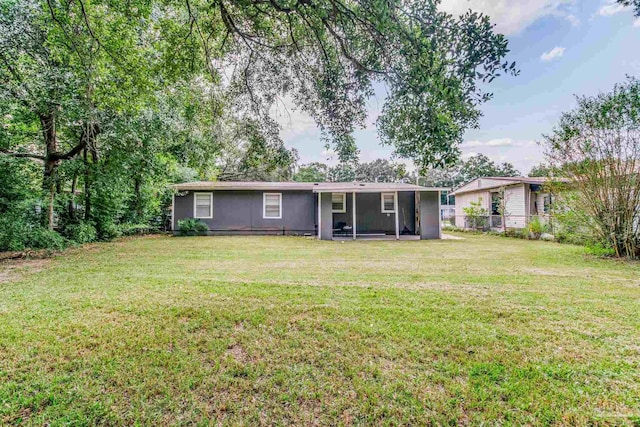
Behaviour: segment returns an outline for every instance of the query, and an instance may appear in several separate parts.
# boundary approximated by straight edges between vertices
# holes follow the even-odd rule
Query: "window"
[[[332,212],[335,213],[345,213],[346,211],[346,193],[332,193]]]
[[[212,218],[213,214],[212,210],[213,194],[211,193],[194,193],[194,218]]]
[[[499,192],[492,192],[491,195],[491,215],[501,215],[502,200],[501,196]]]
[[[551,208],[552,200],[551,195],[545,195],[543,201],[544,199],[544,213],[547,214],[550,212]]]
[[[263,219],[282,219],[282,193],[263,193]]]
[[[395,213],[395,193],[381,193],[381,209],[382,213]]]

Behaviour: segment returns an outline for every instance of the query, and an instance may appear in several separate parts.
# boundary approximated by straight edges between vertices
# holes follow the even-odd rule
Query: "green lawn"
[[[465,240],[336,243],[289,237],[143,238],[87,246],[46,261],[19,267],[0,264],[0,424],[70,425],[160,425],[173,424],[288,425],[555,424],[640,424],[640,265],[589,257],[580,247],[465,234]]]

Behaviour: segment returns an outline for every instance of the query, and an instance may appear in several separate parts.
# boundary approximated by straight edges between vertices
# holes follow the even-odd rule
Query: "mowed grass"
[[[68,252],[35,268],[12,269],[0,285],[0,424],[38,425],[440,425],[481,424],[638,425],[640,421],[640,265],[590,257],[580,247],[465,234],[465,240],[337,243],[290,237],[246,237],[142,238],[88,246]]]

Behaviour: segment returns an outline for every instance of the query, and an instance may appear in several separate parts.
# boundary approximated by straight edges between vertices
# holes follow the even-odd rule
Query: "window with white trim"
[[[381,193],[381,212],[384,213],[395,213],[395,193]]]
[[[282,193],[263,193],[263,219],[282,219]]]
[[[213,193],[194,193],[194,218],[200,218],[209,219],[213,217]]]
[[[332,212],[335,213],[345,213],[346,211],[346,193],[332,193]]]

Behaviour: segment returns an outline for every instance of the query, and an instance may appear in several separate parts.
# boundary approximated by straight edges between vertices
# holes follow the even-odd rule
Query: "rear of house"
[[[175,185],[176,193],[173,200],[172,229],[178,231],[180,219],[195,218],[205,223],[211,235],[237,234],[268,234],[316,236],[321,239],[382,237],[389,236],[397,239],[410,237],[426,239],[440,238],[440,207],[439,188],[430,188],[401,183],[305,183],[283,182],[194,182]]]
[[[500,229],[507,228],[524,229],[534,217],[544,222],[548,222],[553,201],[553,195],[544,187],[549,179],[534,177],[482,177],[461,186],[451,193],[456,198],[455,211],[455,225],[460,228],[472,228],[468,216],[465,212],[465,208],[471,207],[473,203],[478,203],[488,213],[479,226],[485,229]]]

